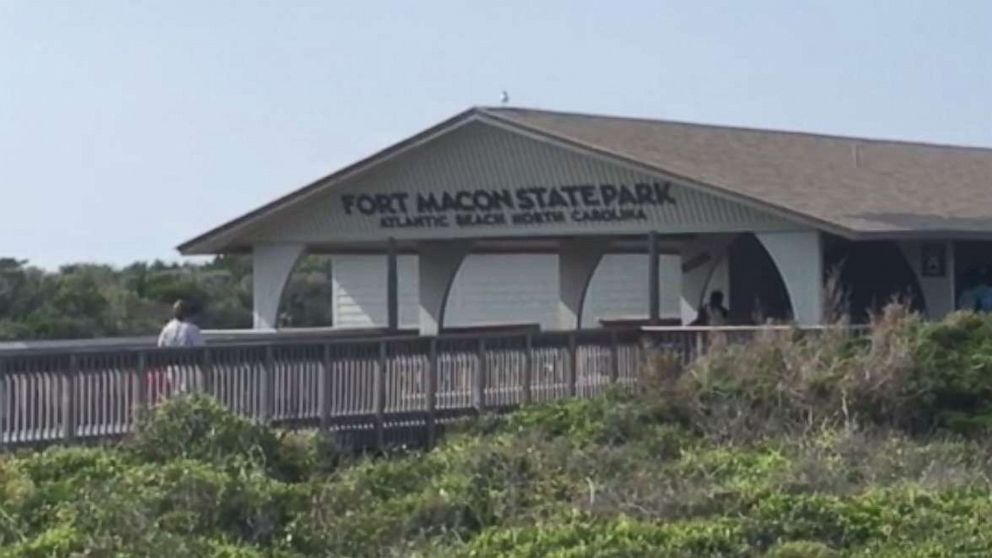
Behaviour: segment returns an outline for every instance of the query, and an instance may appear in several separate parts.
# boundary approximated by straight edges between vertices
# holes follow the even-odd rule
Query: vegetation
[[[226,413],[211,400],[196,396],[166,402],[144,419],[133,438],[109,448],[57,448],[0,458],[0,556],[414,556],[513,557],[765,556],[769,557],[992,556],[992,532],[985,527],[992,510],[992,446],[987,437],[992,396],[992,319],[960,314],[941,324],[924,324],[893,309],[867,336],[770,334],[745,347],[721,347],[687,371],[678,373],[660,356],[646,367],[644,388],[635,395],[621,394],[526,408],[506,417],[483,417],[463,426],[430,451],[397,450],[381,456],[344,456],[323,436],[278,433]]]
[[[28,265],[25,261],[0,257],[0,340],[88,338],[156,334],[169,316],[172,303],[179,298],[189,299],[198,313],[196,320],[202,327],[222,329],[251,327],[252,318],[251,258],[234,256],[217,258],[206,264],[135,263],[122,269],[90,264],[64,266],[56,272],[48,272]],[[331,287],[329,258],[309,255],[302,259],[289,280],[283,302],[284,320],[298,326],[331,325]]]

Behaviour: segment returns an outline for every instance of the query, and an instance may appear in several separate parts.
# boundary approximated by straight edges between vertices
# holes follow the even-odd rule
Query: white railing
[[[631,387],[636,383],[645,352],[667,352],[684,365],[708,351],[718,337],[722,343],[749,342],[756,334],[781,331],[822,332],[827,328],[762,327],[645,327],[638,330],[605,329],[569,332],[479,332],[425,337],[407,336],[352,338],[259,338],[214,343],[196,349],[156,349],[143,345],[111,347],[104,343],[66,348],[0,351],[0,447],[110,439],[130,433],[138,413],[157,402],[182,392],[202,392],[212,396],[232,411],[261,422],[289,428],[318,427],[333,430],[362,430],[371,434],[370,444],[382,447],[388,430],[413,426],[423,431],[428,444],[433,443],[439,424],[470,414],[506,410],[525,404],[601,394],[612,384]]]
[[[386,431],[395,425],[421,424],[432,442],[437,424],[467,414],[503,410],[527,403],[600,394],[612,384],[633,385],[639,364],[640,350],[637,331],[599,330],[555,333],[480,333],[426,337],[383,337],[350,339],[254,340],[189,349],[167,349],[97,345],[90,347],[0,351],[0,446],[112,439],[130,433],[141,410],[179,392],[206,392],[233,411],[263,423],[291,427],[356,428],[374,431],[377,445],[381,445]]]

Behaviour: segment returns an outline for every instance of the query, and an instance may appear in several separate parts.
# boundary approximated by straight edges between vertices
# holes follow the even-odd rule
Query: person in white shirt
[[[159,347],[191,347],[205,345],[200,329],[194,324],[189,321],[189,306],[184,300],[178,300],[173,307],[173,318],[162,329],[157,343]]]
[[[173,307],[173,318],[163,328],[158,339],[157,347],[197,347],[205,344],[201,331],[196,325],[189,321],[190,307],[184,300],[178,300]],[[161,385],[158,389],[164,389],[165,393],[176,394],[186,392],[187,386],[186,375],[183,366],[168,366],[164,379],[165,385]],[[193,371],[194,377],[199,375],[199,371]]]

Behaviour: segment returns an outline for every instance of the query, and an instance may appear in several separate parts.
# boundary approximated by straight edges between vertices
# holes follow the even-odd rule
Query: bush
[[[0,457],[0,557],[93,555],[98,556],[296,557],[301,556],[710,556],[827,557],[992,555],[992,538],[985,524],[992,511],[992,444],[979,435],[992,398],[990,320],[963,314],[941,324],[927,324],[891,308],[865,337],[832,332],[814,336],[790,332],[769,335],[747,346],[723,345],[681,375],[666,364],[642,392],[528,407],[506,417],[481,417],[428,452],[399,451],[383,455],[346,458],[318,433],[285,434],[233,415],[208,398],[192,395],[169,401],[144,416],[135,435],[118,448],[59,448]]]
[[[127,449],[140,459],[160,463],[176,459],[194,459],[222,465],[257,465],[268,466],[276,462],[279,448],[278,440],[274,432],[247,419],[229,412],[213,399],[206,396],[193,394],[180,396],[169,400],[156,407],[142,417],[127,445]]]

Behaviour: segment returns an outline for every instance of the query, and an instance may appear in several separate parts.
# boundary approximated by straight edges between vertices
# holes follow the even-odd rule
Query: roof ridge
[[[729,125],[686,121],[682,120],[653,118],[637,116],[616,115],[555,110],[516,106],[478,106],[473,108],[477,111],[499,117],[501,113],[505,114],[513,111],[577,117],[632,121],[654,124],[667,124],[691,127],[757,133],[796,136],[853,142],[897,145],[954,150],[978,151],[983,153],[992,152],[992,146],[984,146],[885,138],[856,136],[795,130],[766,128],[740,125]]]

